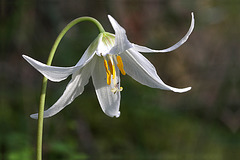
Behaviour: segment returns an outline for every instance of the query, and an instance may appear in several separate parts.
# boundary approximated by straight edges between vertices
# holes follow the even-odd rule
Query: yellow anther
[[[122,91],[123,89],[123,87],[120,87],[119,91]]]
[[[107,75],[107,84],[110,85],[111,83],[111,74],[109,72]]]
[[[112,64],[110,60],[108,60],[109,69],[111,73],[112,75],[113,73],[113,68]]]
[[[107,60],[104,59],[104,64],[106,72],[107,78],[107,84],[110,85],[111,83],[111,74],[108,68]]]
[[[115,67],[111,60],[109,60],[108,63],[110,70],[111,74],[113,75],[113,79],[115,79],[116,74]]]
[[[124,66],[123,65],[122,58],[119,56],[117,56],[117,63],[118,61],[117,65],[119,69],[123,76],[124,75],[126,74],[126,73],[124,69],[123,68]]]

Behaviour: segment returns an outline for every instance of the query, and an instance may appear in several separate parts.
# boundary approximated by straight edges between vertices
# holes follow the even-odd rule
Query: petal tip
[[[108,18],[110,22],[112,25],[113,26],[116,24],[118,24],[116,20],[110,15],[108,15]]]
[[[115,113],[110,113],[106,111],[103,112],[108,116],[113,118],[114,117],[118,118],[119,116],[120,118],[120,111],[118,111]]]
[[[108,15],[108,17],[109,19],[114,18],[110,15]]]
[[[121,117],[120,116],[120,112],[119,110],[115,116],[117,118]]]
[[[192,11],[191,13],[193,26],[194,28],[195,22],[194,13]]]
[[[26,55],[22,55],[22,56],[27,62],[31,64],[32,63],[30,62],[35,60],[30,57]]]
[[[37,114],[32,114],[29,116],[33,119],[38,119],[38,114],[36,113]]]
[[[195,23],[194,13],[192,12],[191,11],[192,21],[191,19],[191,24],[190,28],[192,28],[191,31],[193,30]]]
[[[182,88],[183,89],[175,88],[171,87],[170,90],[174,91],[172,92],[182,93],[186,92],[192,89],[190,88],[192,87]]]
[[[191,15],[194,19],[194,12],[191,12]]]
[[[191,90],[193,88],[191,87],[187,87],[186,90],[187,91]]]
[[[186,87],[188,88],[184,88],[179,91],[179,93],[183,93],[188,91],[191,90],[191,87]]]
[[[29,58],[28,56],[24,55],[21,56],[26,60]]]

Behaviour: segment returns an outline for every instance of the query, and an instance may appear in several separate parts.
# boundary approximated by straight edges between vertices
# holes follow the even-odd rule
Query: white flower
[[[188,38],[194,27],[194,16],[192,12],[192,19],[190,28],[186,35],[176,44],[169,48],[161,50],[155,50],[142,46],[130,43],[126,35],[126,31],[118,24],[116,20],[109,16],[108,17],[115,31],[115,35],[107,32],[100,33],[96,39],[92,42],[76,65],[72,67],[59,67],[49,66],[35,60],[25,55],[22,57],[47,78],[52,81],[57,82],[64,80],[70,75],[72,75],[72,79],[68,84],[62,96],[57,101],[57,102],[44,112],[44,118],[53,116],[59,112],[73,101],[78,96],[83,93],[84,87],[88,82],[90,77],[92,77],[93,82],[100,105],[104,113],[111,117],[119,117],[120,113],[119,109],[120,105],[120,93],[123,89],[120,85],[120,71],[122,75],[127,74],[140,83],[153,88],[157,88],[165,90],[169,90],[180,93],[185,92],[191,89],[191,87],[180,89],[169,86],[164,83],[157,74],[155,67],[141,54],[138,52],[169,52],[181,46]],[[38,118],[38,114],[34,114],[30,116],[36,119]]]

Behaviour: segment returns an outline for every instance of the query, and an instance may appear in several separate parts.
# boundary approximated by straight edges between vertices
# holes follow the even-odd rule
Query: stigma
[[[119,92],[123,90],[123,87],[120,87],[119,83],[116,77],[116,69],[118,68],[123,76],[124,75],[126,74],[126,73],[124,69],[123,63],[121,58],[118,54],[117,56],[115,55],[108,55],[102,58],[104,58],[104,68],[105,66],[107,84],[110,85],[111,85],[112,82],[114,87],[110,90],[115,94],[117,92]]]

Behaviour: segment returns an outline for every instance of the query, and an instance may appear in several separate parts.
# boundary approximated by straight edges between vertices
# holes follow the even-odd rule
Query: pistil
[[[109,59],[108,63],[110,70],[110,71],[113,76],[113,78],[114,80],[116,76],[116,72],[114,63],[112,57],[109,57],[110,61]]]

